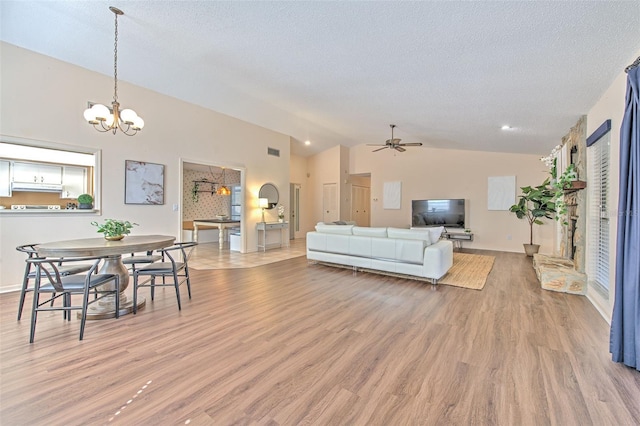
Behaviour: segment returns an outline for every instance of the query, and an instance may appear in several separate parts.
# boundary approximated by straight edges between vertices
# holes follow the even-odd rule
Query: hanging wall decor
[[[160,205],[164,204],[164,165],[130,160],[125,160],[125,204],[143,204]]]

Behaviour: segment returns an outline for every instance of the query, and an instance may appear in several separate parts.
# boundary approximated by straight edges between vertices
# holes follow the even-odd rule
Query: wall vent
[[[267,155],[277,156],[275,157],[280,157],[280,150],[274,148],[268,147],[267,153],[269,154]]]

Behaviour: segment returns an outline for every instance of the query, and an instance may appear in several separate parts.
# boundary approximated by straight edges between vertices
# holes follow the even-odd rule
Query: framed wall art
[[[130,160],[125,160],[125,204],[141,204],[160,205],[164,204],[164,165]]]

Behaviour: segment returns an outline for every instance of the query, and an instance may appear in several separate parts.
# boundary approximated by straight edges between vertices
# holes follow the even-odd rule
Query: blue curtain
[[[615,292],[615,300],[611,324],[610,347],[613,361],[623,363],[640,371],[640,67],[636,66],[628,70],[628,74],[625,111],[620,131],[620,188],[619,192]]]

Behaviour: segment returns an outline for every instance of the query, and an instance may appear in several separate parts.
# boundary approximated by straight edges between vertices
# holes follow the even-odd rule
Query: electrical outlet
[[[179,208],[178,204],[173,204],[173,211],[177,212],[178,210],[179,212]]]
[[[512,237],[509,233],[506,237],[507,240],[512,240]]]

